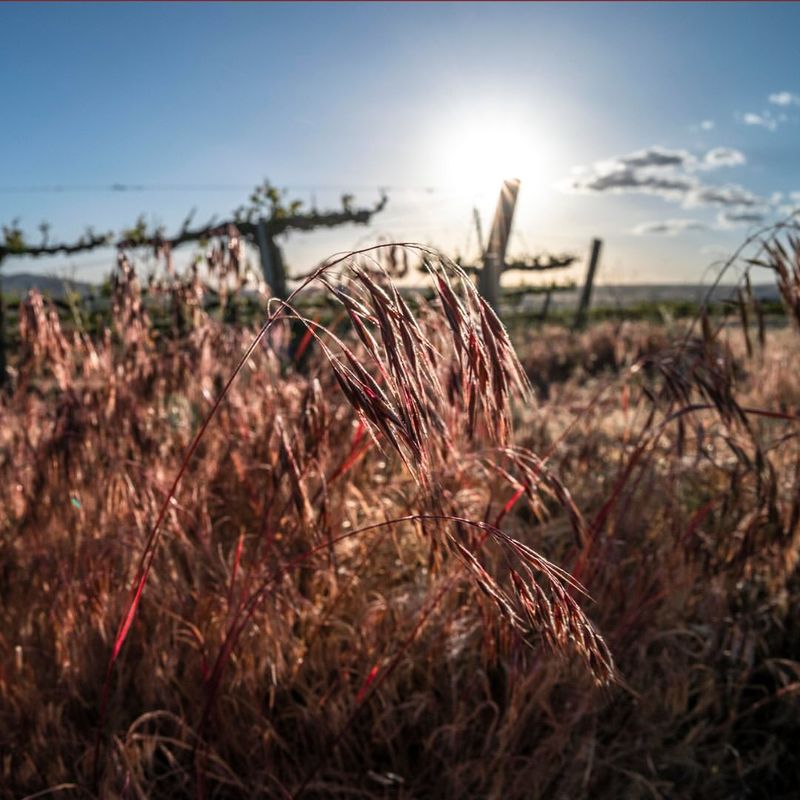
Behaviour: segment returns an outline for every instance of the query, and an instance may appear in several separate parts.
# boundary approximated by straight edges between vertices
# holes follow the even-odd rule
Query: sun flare
[[[528,192],[536,186],[542,186],[545,181],[552,180],[550,165],[554,148],[533,127],[505,115],[495,115],[490,118],[469,120],[451,130],[447,142],[442,144],[440,166],[442,182],[454,191],[477,197],[496,192],[503,180],[511,178],[520,179]]]

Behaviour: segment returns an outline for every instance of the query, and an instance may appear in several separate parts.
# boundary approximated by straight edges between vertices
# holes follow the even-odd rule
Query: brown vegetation
[[[164,286],[175,313],[174,336],[155,336],[130,261],[121,257],[114,296],[114,327],[98,338],[62,330],[57,316],[34,294],[20,314],[21,347],[13,390],[0,405],[0,791],[4,796],[197,797],[791,797],[800,780],[797,752],[800,627],[796,614],[800,549],[800,388],[795,331],[763,331],[761,344],[706,319],[698,332],[626,324],[575,334],[547,331],[519,339],[520,363],[503,328],[460,269],[423,252],[437,295],[413,314],[369,251],[324,265],[307,279],[337,298],[342,313],[326,329],[307,319],[309,334],[289,357],[291,305],[271,301],[261,331],[220,323],[203,313],[196,276]],[[768,255],[792,315],[800,285],[800,246],[774,243]],[[238,270],[236,247],[215,249],[218,270]]]

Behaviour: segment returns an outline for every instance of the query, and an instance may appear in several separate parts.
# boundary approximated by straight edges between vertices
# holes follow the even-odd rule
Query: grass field
[[[800,593],[800,376],[796,319],[800,317],[800,247],[770,250],[788,313],[779,326],[761,326],[743,298],[737,324],[710,316],[670,322],[604,321],[576,334],[563,327],[511,326],[513,342],[452,264],[430,263],[436,294],[411,312],[388,278],[362,257],[330,267],[319,276],[340,308],[326,330],[313,323],[298,343],[276,303],[264,328],[220,321],[201,311],[194,283],[172,285],[175,335],[155,337],[133,267],[122,258],[114,291],[112,325],[98,335],[63,330],[57,314],[34,295],[22,306],[13,384],[0,409],[0,795],[69,797],[668,798],[794,797],[800,784],[800,625],[796,611]]]

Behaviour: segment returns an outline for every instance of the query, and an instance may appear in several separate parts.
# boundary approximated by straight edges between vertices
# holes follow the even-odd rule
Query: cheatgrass
[[[800,779],[797,755],[800,630],[796,614],[800,549],[800,388],[796,331],[765,326],[747,282],[738,297],[737,326],[705,312],[695,324],[602,323],[582,333],[546,328],[509,334],[458,266],[423,248],[393,248],[389,260],[419,258],[428,271],[429,293],[412,303],[398,288],[381,247],[332,259],[311,272],[288,301],[267,300],[257,329],[230,312],[225,323],[203,310],[204,280],[196,270],[155,286],[171,336],[158,335],[132,259],[121,254],[113,287],[112,324],[97,334],[63,329],[56,311],[34,293],[22,304],[12,386],[0,405],[0,793],[6,796],[184,797],[679,797],[792,796]],[[771,241],[758,258],[774,270],[788,317],[797,316],[800,247],[792,238]],[[234,234],[211,247],[213,269],[236,289],[242,272],[240,244]],[[336,310],[322,319],[301,303],[307,291],[324,292]]]

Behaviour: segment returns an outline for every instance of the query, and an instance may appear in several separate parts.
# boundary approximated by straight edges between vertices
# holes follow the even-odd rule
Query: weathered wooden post
[[[518,179],[505,180],[502,186],[490,235],[488,245],[484,254],[482,268],[479,273],[478,287],[480,292],[495,312],[499,314],[500,286],[500,278],[505,263],[505,259],[520,183]]]
[[[275,296],[281,299],[286,299],[288,295],[287,281],[284,261],[282,252],[279,246],[273,238],[269,238],[268,243],[274,278],[273,292]]]
[[[552,294],[552,289],[548,289],[546,292],[544,301],[543,306],[541,310],[540,317],[540,321],[543,325],[547,318],[551,302]]]
[[[587,316],[591,301],[591,296],[594,280],[602,246],[602,240],[593,238],[590,257],[585,282],[581,294],[573,326],[576,330],[581,328],[585,325]]]
[[[285,270],[281,252],[269,231],[267,219],[261,218],[257,226],[257,243],[259,250],[263,275],[274,296],[285,300],[287,293]]]

